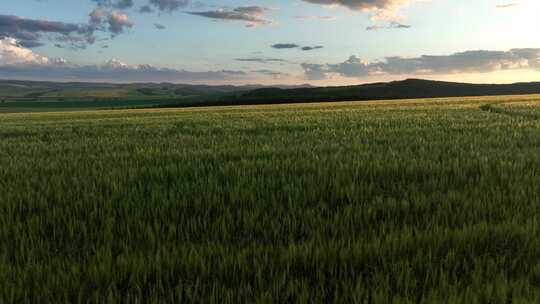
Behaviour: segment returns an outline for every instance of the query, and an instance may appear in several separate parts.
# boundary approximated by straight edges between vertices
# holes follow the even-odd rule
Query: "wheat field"
[[[0,114],[0,303],[459,303],[532,303],[540,300],[540,96],[491,97],[173,109],[149,109]]]

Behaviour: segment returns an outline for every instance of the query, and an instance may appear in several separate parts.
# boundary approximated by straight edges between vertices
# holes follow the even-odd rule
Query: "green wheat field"
[[[540,302],[540,96],[491,97],[202,108],[146,109],[0,114],[0,303],[529,303]]]

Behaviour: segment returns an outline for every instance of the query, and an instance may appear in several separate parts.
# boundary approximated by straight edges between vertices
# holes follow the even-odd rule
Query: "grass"
[[[540,120],[535,118],[540,111],[540,96],[473,98],[228,107],[0,114],[0,303],[115,303],[159,303],[168,302],[229,303],[528,303],[540,301]]]

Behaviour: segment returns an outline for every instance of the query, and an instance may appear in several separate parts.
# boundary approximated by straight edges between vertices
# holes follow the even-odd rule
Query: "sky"
[[[15,79],[69,81],[202,83],[209,84],[282,84],[345,85],[416,78],[481,83],[504,83],[530,81],[540,81],[540,37],[534,33],[540,26],[540,0],[258,0],[252,1],[224,0],[3,0],[0,12],[0,79]]]

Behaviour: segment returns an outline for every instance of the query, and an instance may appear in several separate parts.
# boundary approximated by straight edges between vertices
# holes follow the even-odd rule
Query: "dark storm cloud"
[[[373,62],[365,62],[355,56],[351,56],[348,60],[335,64],[311,64],[305,63],[301,65],[304,71],[305,76],[310,79],[323,79],[333,75],[357,78],[374,75],[404,75],[421,74],[419,75],[440,74],[473,73],[483,73],[503,70],[522,69],[540,69],[540,49],[513,49],[508,51],[489,51],[483,50],[462,52],[443,56],[437,56],[425,55],[418,57],[411,58],[397,57],[388,57],[381,61]]]

